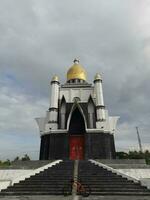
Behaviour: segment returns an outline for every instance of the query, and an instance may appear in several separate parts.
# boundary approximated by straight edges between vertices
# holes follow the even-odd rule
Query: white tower
[[[102,79],[100,75],[100,74],[97,73],[95,76],[94,82],[94,86],[96,98],[96,108],[97,120],[95,121],[104,121],[106,120],[105,111],[104,101],[103,94],[102,83]]]
[[[57,76],[54,76],[52,79],[51,83],[51,87],[50,102],[49,112],[48,127],[50,130],[53,129],[58,129],[58,107],[59,91],[59,86],[60,84]]]
[[[115,158],[115,153],[114,134],[118,117],[116,116],[109,116],[108,112],[104,106],[104,102],[102,84],[102,79],[100,74],[96,74],[94,81],[94,86],[90,83],[87,82],[85,69],[81,66],[76,58],[73,64],[67,72],[67,78],[66,83],[60,85],[59,81],[57,76],[54,76],[51,81],[50,87],[50,101],[49,108],[46,113],[46,117],[37,118],[36,120],[39,126],[41,141],[40,156],[40,160],[51,159],[49,160],[64,159],[69,159],[73,160],[82,159],[106,159]]]

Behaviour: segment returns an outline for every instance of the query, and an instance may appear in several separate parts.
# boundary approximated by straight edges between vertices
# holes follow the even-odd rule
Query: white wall
[[[21,176],[26,175],[34,171],[32,170],[14,170],[16,169],[12,170],[10,169],[8,170],[0,170],[0,190],[9,186],[13,180]]]
[[[138,178],[136,179],[140,180],[141,184],[144,186],[145,186],[150,189],[150,169],[117,169],[118,171],[134,178]]]
[[[118,171],[126,174],[126,175],[134,177],[138,179],[149,178],[150,178],[150,169],[117,169]]]
[[[39,173],[44,170],[49,168],[61,162],[61,160],[57,160],[55,161],[50,163],[39,168],[32,170],[0,170],[0,190],[2,189],[6,189],[9,185],[13,185],[14,183],[18,183],[22,180],[26,180],[24,179],[31,177],[29,176],[34,176],[34,175]]]
[[[60,94],[59,98],[61,99],[63,95],[64,95],[64,96],[66,100],[66,102],[73,102],[73,98],[75,97],[79,97],[82,103],[83,102],[88,102],[89,96],[91,95],[94,99],[94,88],[92,87],[90,88],[60,88]]]

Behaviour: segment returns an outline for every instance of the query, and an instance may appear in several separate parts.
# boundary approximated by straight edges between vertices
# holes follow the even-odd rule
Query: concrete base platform
[[[84,197],[79,198],[79,200],[150,200],[150,197],[148,196],[140,196],[142,197],[138,196],[90,196],[86,198]]]
[[[76,196],[74,197],[70,196],[66,197],[62,196],[51,196],[53,195],[48,196],[44,195],[45,196],[40,195],[42,196],[6,196],[2,197],[1,195],[0,200],[42,200],[40,199],[45,200],[130,200],[128,199],[133,200],[150,200],[150,197],[148,196],[92,196],[86,197]]]
[[[35,196],[33,195],[31,196],[0,196],[0,200],[60,200],[58,199],[63,200],[71,200],[74,198],[71,196],[65,197],[60,195],[56,196],[50,195],[47,196],[47,195],[42,196],[44,195],[38,195],[40,196],[35,195]]]

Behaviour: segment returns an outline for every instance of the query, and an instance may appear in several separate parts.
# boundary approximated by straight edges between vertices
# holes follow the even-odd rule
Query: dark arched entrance
[[[71,118],[69,128],[69,142],[70,152],[69,156],[71,160],[79,160],[84,159],[84,146],[85,142],[84,140],[85,128],[85,124],[84,119],[78,107],[73,111]]]

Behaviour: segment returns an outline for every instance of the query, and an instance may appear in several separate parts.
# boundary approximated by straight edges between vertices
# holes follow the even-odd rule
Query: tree
[[[116,155],[117,159],[128,159],[128,153],[124,152],[116,152]]]
[[[18,161],[19,159],[18,155],[14,160],[14,161]]]
[[[147,149],[145,152],[145,159],[147,164],[150,164],[150,153]]]
[[[150,164],[150,151],[146,150],[145,152],[137,151],[129,151],[128,153],[124,152],[116,152],[116,155],[117,159],[145,159],[146,163],[149,164]]]
[[[22,157],[22,161],[26,161],[30,160],[30,157],[26,154]]]
[[[9,159],[8,159],[2,163],[5,165],[8,165],[8,167],[11,163]]]

